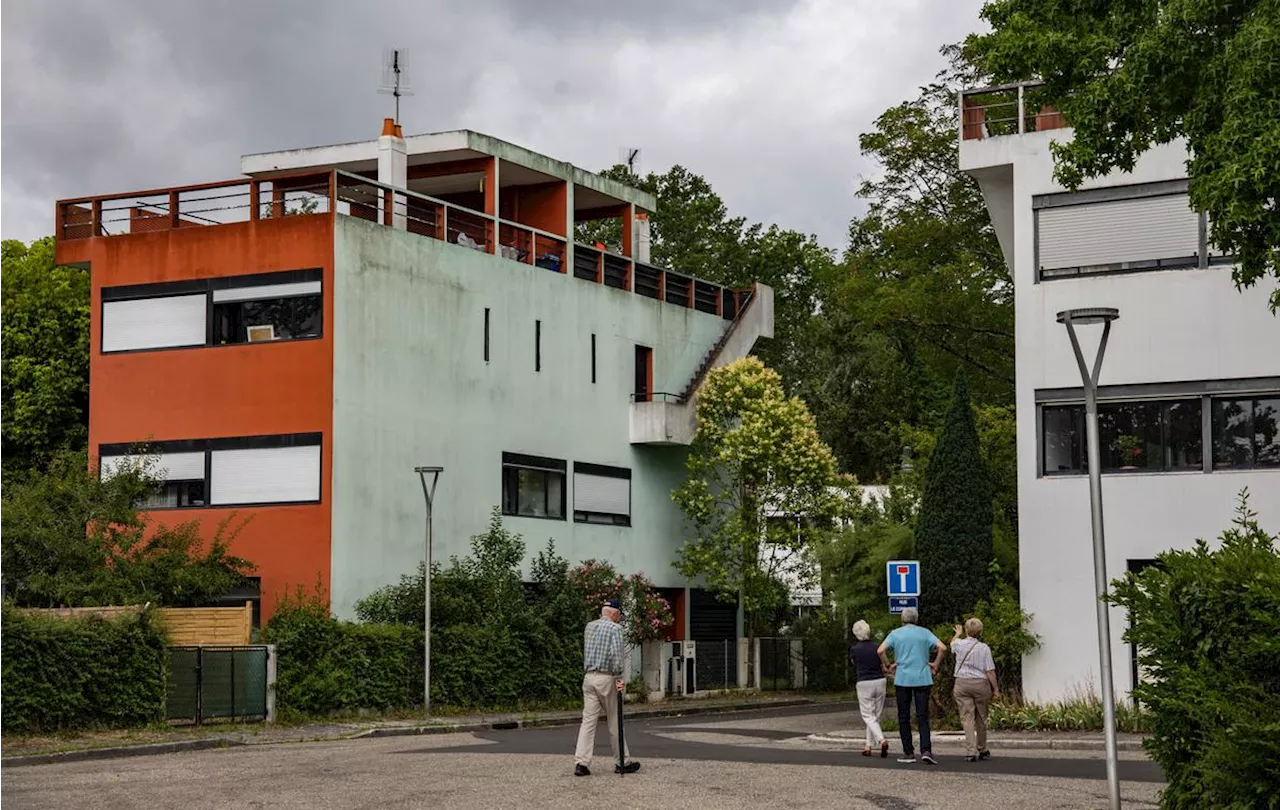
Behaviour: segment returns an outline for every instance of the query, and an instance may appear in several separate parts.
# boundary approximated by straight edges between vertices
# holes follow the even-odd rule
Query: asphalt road
[[[1095,752],[994,751],[991,761],[967,764],[955,743],[935,744],[939,766],[905,765],[806,740],[807,734],[853,727],[848,709],[812,708],[628,722],[628,741],[642,771],[622,778],[613,774],[604,725],[597,736],[597,754],[591,778],[572,777],[576,727],[570,727],[320,743],[264,745],[134,758],[7,768],[0,775],[0,790],[5,808],[82,808],[96,810],[236,808],[521,808],[698,808],[867,808],[877,810],[931,810],[935,808],[1091,808],[1105,805],[1104,762]],[[1125,754],[1120,765],[1126,807],[1153,807],[1162,778],[1158,768],[1137,754]]]

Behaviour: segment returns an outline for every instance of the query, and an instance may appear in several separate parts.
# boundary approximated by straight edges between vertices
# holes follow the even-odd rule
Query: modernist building
[[[1147,565],[1161,550],[1190,547],[1198,537],[1212,541],[1233,519],[1237,493],[1246,487],[1265,527],[1280,528],[1280,321],[1267,310],[1268,288],[1237,291],[1230,276],[1233,260],[1207,241],[1206,221],[1188,205],[1184,142],[1155,147],[1141,157],[1133,171],[1095,179],[1071,194],[1054,182],[1050,143],[1072,137],[1059,115],[1034,103],[1034,84],[962,93],[959,164],[979,182],[1014,281],[1016,316],[1016,378],[1021,597],[1043,646],[1024,661],[1024,685],[1029,698],[1056,699],[1088,687],[1099,693],[1092,555],[1081,380],[1065,328],[1056,322],[1056,312],[1079,307],[1118,307],[1101,373],[1099,412],[1108,574],[1113,577]],[[1112,646],[1117,692],[1124,695],[1139,677],[1130,647],[1121,640],[1128,620],[1121,609],[1111,610]],[[1080,327],[1084,350],[1091,359],[1101,328]]]
[[[534,556],[553,538],[558,553],[572,561],[604,558],[624,572],[643,571],[666,590],[678,613],[674,637],[721,641],[736,634],[736,610],[689,588],[672,567],[685,527],[669,493],[683,481],[685,448],[693,436],[693,399],[707,367],[739,359],[772,330],[772,292],[765,286],[731,290],[648,264],[647,219],[655,198],[617,182],[478,133],[457,131],[404,138],[389,119],[379,140],[243,157],[244,178],[206,185],[61,201],[57,210],[57,261],[92,268],[91,448],[107,469],[145,443],[157,453],[168,484],[152,506],[165,521],[199,520],[207,533],[232,514],[248,520],[231,549],[257,564],[264,615],[289,588],[323,586],[337,615],[350,617],[356,600],[414,570],[424,555],[424,503],[415,465],[442,466],[434,522],[436,560],[464,554],[497,506]],[[620,245],[574,244],[575,223],[610,218],[620,222]]]

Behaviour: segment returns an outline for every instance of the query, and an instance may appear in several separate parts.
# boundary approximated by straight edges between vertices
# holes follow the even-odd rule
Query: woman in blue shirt
[[[918,610],[908,607],[902,614],[903,626],[891,632],[877,651],[884,669],[895,678],[895,693],[903,752],[898,761],[902,763],[915,763],[910,722],[911,705],[915,704],[920,741],[921,761],[930,764],[938,764],[932,754],[929,721],[929,699],[933,680],[948,648],[931,631],[918,626]],[[886,655],[888,651],[894,652],[894,662],[890,664]],[[932,662],[928,659],[933,648],[939,652]]]

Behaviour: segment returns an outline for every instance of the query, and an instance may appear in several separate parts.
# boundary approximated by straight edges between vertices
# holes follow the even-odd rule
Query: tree
[[[697,400],[697,429],[687,460],[688,478],[672,495],[685,514],[692,536],[681,548],[675,566],[686,578],[700,578],[725,600],[740,601],[751,628],[754,615],[778,605],[779,591],[770,585],[780,570],[804,568],[811,548],[831,532],[837,519],[849,512],[854,494],[852,479],[838,474],[834,454],[820,441],[812,416],[800,398],[785,396],[779,375],[753,356],[710,371]],[[772,515],[792,518],[778,522],[766,519]]]
[[[1280,64],[1280,3],[1275,0],[1178,0],[1141,0],[1127,3],[1059,2],[1055,0],[990,0],[980,12],[994,30],[968,38],[965,50],[999,82],[1042,78],[1045,100],[1059,109],[1075,130],[1071,142],[1054,144],[1057,180],[1074,190],[1087,178],[1133,169],[1137,157],[1153,146],[1185,138],[1191,153],[1187,164],[1191,205],[1209,216],[1212,243],[1239,258],[1234,280],[1245,287],[1268,275],[1280,278]],[[1280,304],[1279,288],[1269,298],[1273,313]]]
[[[87,441],[89,370],[90,278],[86,269],[54,265],[54,239],[44,238],[28,245],[9,239],[2,243],[3,282],[0,316],[4,357],[0,363],[3,466],[5,476],[22,475],[44,467],[58,450],[83,448]]]
[[[1152,734],[1144,746],[1167,777],[1168,785],[1161,795],[1162,808],[1274,808],[1280,789],[1280,703],[1280,672],[1275,665],[1280,626],[1280,537],[1265,532],[1248,506],[1248,492],[1243,491],[1234,525],[1224,532],[1215,551],[1201,539],[1188,551],[1170,551],[1160,554],[1155,565],[1114,582],[1110,601],[1127,609],[1130,623],[1124,638],[1138,649],[1138,665],[1151,676],[1142,679],[1132,692],[1153,717]]]
[[[928,463],[915,537],[915,550],[921,566],[922,582],[920,602],[922,624],[928,625],[956,621],[973,609],[974,605],[988,594],[988,570],[993,558],[992,526],[993,522],[992,497],[986,466],[983,462],[965,375],[957,371],[951,406],[942,431]]]
[[[5,593],[19,605],[38,607],[117,605],[150,602],[166,606],[196,606],[229,592],[254,568],[250,562],[230,554],[227,547],[237,531],[225,520],[207,542],[202,539],[199,524],[192,522],[172,526],[154,525],[137,508],[160,484],[153,474],[154,458],[125,468],[103,479],[90,469],[85,452],[62,451],[54,455],[46,471],[7,486],[3,498],[3,578]]]

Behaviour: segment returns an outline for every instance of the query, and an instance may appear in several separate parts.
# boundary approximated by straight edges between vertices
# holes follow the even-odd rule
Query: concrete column
[[[635,214],[636,219],[634,231],[636,242],[634,254],[636,261],[648,265],[651,261],[651,241],[650,224],[647,213],[639,212]]]
[[[737,684],[739,688],[744,688],[748,687],[748,669],[747,665],[749,660],[749,640],[745,638],[739,638],[737,645],[737,669],[738,673]]]
[[[271,723],[275,721],[276,705],[276,691],[277,669],[276,645],[266,645],[267,657],[266,686],[266,715],[265,722]]]
[[[407,189],[407,145],[401,133],[400,126],[391,119],[385,119],[382,133],[378,142],[378,181],[398,189]],[[403,195],[391,194],[393,209],[392,224],[396,229],[405,230],[407,225],[406,212],[407,199]]]

